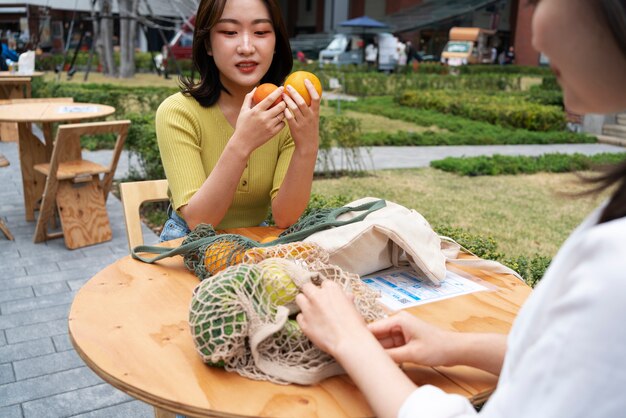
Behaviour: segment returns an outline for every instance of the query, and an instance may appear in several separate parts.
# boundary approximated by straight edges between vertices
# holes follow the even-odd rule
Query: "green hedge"
[[[176,87],[171,88],[167,87],[127,87],[110,84],[83,84],[43,82],[33,83],[32,93],[33,97],[73,97],[75,101],[79,102],[96,103],[109,105],[116,108],[116,115],[122,115],[129,112],[154,112],[162,101],[167,97],[179,91]]]
[[[435,110],[439,112],[462,116],[475,120],[479,120],[509,128],[521,128],[536,131],[555,131],[564,129],[566,121],[563,110],[554,106],[547,106],[520,100],[520,95],[498,94],[487,94],[475,91],[425,90],[404,92],[397,99],[401,105],[418,108]]]
[[[523,129],[512,129],[490,124],[486,122],[470,120],[464,117],[440,113],[433,110],[419,109],[398,104],[391,96],[363,98],[353,102],[341,102],[341,109],[374,114],[390,118],[410,122],[420,126],[439,128],[438,132],[433,129],[422,133],[402,132],[374,132],[361,135],[362,144],[367,146],[388,145],[476,145],[499,144],[538,144],[561,143],[596,143],[596,138],[589,135],[576,133],[568,131],[540,132],[534,132]]]
[[[509,156],[501,155],[470,157],[448,157],[444,159],[432,161],[430,166],[448,172],[452,172],[467,176],[519,174],[530,174],[540,172],[567,172],[598,169],[597,167],[618,163],[626,159],[626,153],[602,153],[589,156],[577,153],[571,155],[558,153],[552,153],[539,156]]]
[[[423,132],[406,132],[402,131],[390,132],[371,132],[360,135],[361,146],[420,146],[465,145],[509,145],[532,144],[559,144],[582,143],[595,143],[596,139],[591,136],[567,131],[557,132],[534,132],[521,129],[511,130],[504,130],[490,129],[493,125],[486,124],[486,128],[483,132],[478,125],[473,125],[468,120],[467,131],[452,132],[427,130]]]

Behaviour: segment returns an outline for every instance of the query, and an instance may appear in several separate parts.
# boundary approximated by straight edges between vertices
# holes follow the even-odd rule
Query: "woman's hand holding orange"
[[[299,94],[297,90],[290,85],[286,85],[283,95],[283,101],[287,107],[284,111],[284,115],[289,125],[292,136],[296,145],[296,149],[305,150],[313,150],[317,151],[319,140],[319,119],[320,103],[321,97],[310,80],[306,79],[304,82],[306,88],[311,98],[311,104],[307,105],[305,99]]]
[[[284,120],[284,112],[286,108],[286,104],[282,101],[274,105],[275,101],[280,98],[285,88],[281,86],[265,97],[262,101],[255,105],[253,103],[253,98],[256,88],[246,95],[237,120],[233,137],[241,142],[242,149],[246,150],[248,154],[264,144],[281,131],[285,125]]]

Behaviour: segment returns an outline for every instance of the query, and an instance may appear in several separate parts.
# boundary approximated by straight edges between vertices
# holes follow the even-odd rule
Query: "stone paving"
[[[121,203],[112,195],[108,198],[107,207],[114,236],[110,242],[75,250],[68,250],[61,238],[38,244],[32,242],[35,224],[24,219],[21,177],[16,143],[0,142],[0,152],[7,157],[12,165],[0,169],[0,213],[15,236],[15,241],[7,241],[0,233],[0,418],[89,417],[153,417],[153,410],[149,405],[136,400],[105,383],[86,366],[73,349],[67,333],[67,317],[73,297],[83,284],[101,269],[128,253]],[[375,169],[426,166],[430,160],[450,155],[488,155],[499,153],[536,155],[546,152],[623,152],[624,148],[599,144],[578,145],[497,147],[375,147],[370,154],[364,153]],[[116,174],[116,178],[124,178],[130,160],[123,154]],[[110,153],[103,151],[90,154],[90,159],[107,161]],[[156,243],[156,236],[146,227],[144,233],[146,243]]]

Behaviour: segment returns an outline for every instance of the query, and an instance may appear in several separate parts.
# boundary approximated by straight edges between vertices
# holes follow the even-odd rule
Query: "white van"
[[[333,64],[340,65],[354,64],[356,65],[364,63],[364,49],[366,42],[358,35],[340,33],[335,35],[333,39],[328,46],[319,53],[319,64]],[[398,61],[397,47],[398,39],[389,33],[378,33],[366,36],[368,43],[373,42],[376,38],[378,49],[378,69],[382,71],[391,71],[395,69]]]

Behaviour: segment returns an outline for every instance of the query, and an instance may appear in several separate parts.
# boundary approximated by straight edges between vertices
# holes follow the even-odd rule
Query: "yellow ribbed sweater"
[[[194,98],[185,96],[181,93],[177,93],[164,100],[157,110],[155,123],[158,144],[164,169],[169,185],[169,192],[172,205],[177,211],[188,202],[198,190],[214,168],[234,130],[217,105],[206,108],[201,106]],[[295,146],[287,126],[279,134],[253,152],[242,175],[231,206],[217,229],[254,226],[258,225],[266,218],[271,201],[277,194],[288,168]]]

